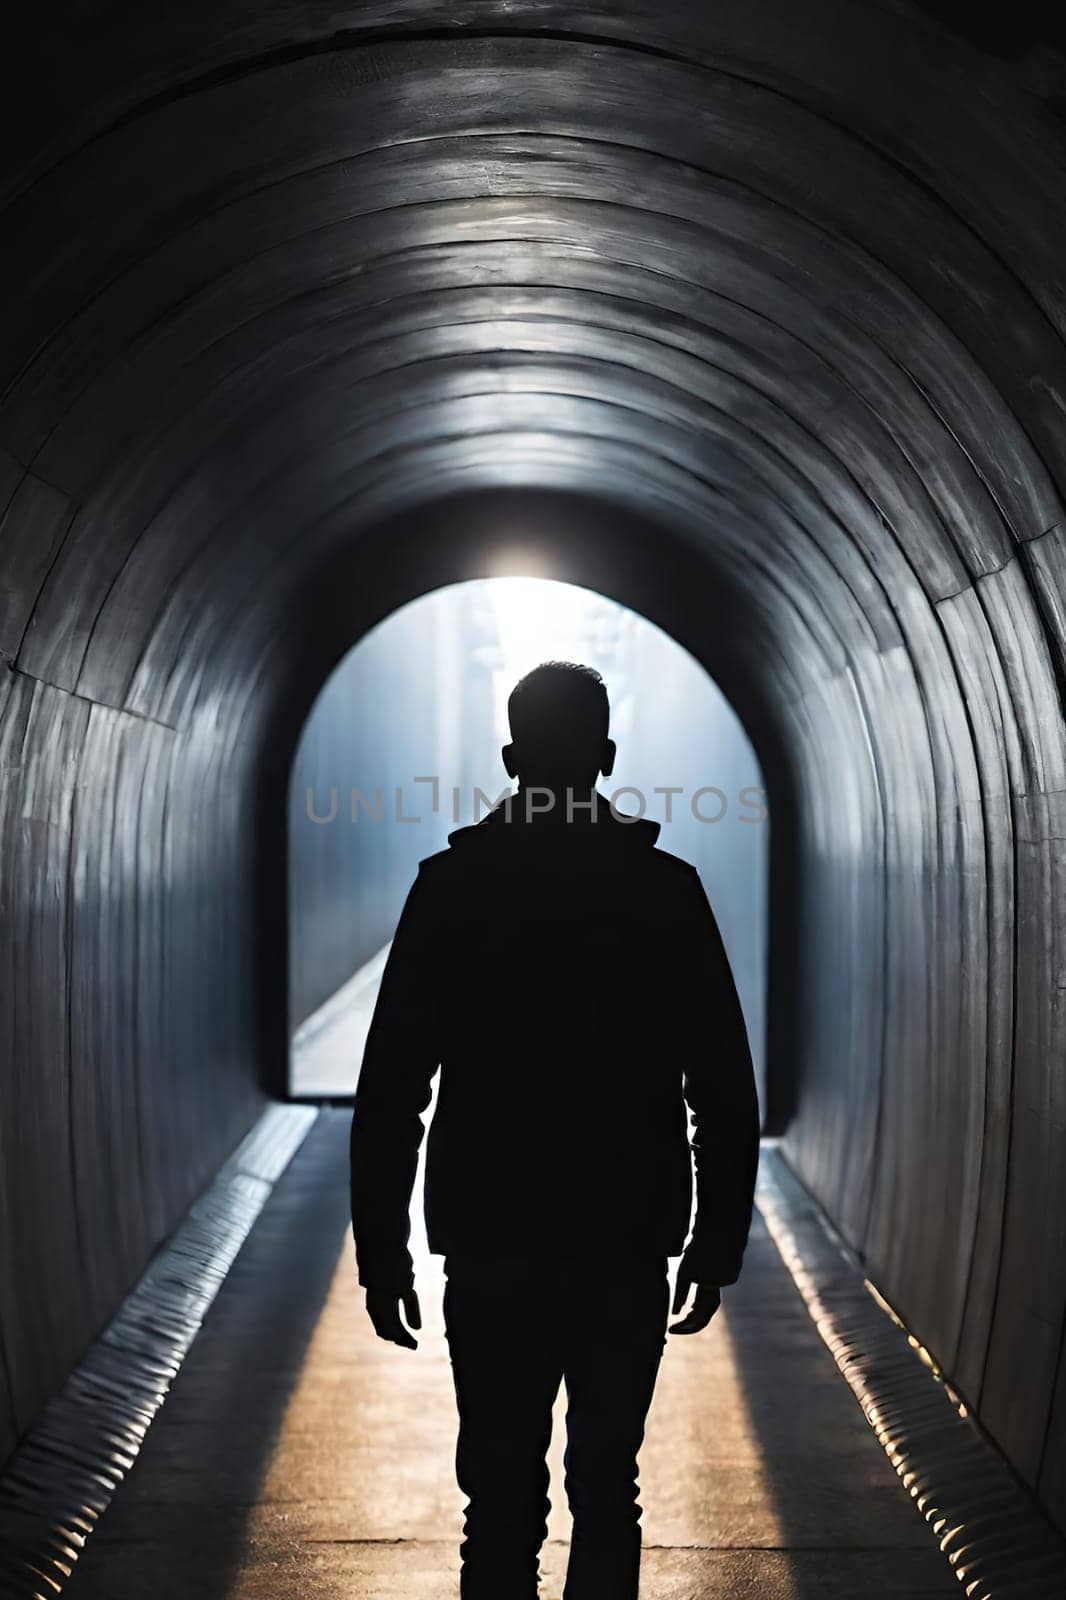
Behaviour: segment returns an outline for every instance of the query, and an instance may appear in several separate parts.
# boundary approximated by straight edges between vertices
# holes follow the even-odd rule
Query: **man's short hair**
[[[512,739],[531,759],[551,765],[571,766],[599,755],[609,730],[609,701],[603,678],[594,668],[566,661],[548,661],[534,668],[519,681],[508,698],[508,717]]]

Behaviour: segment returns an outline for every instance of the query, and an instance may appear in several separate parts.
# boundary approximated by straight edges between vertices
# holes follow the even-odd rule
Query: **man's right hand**
[[[375,1331],[379,1338],[409,1349],[417,1349],[417,1342],[409,1330],[421,1328],[420,1310],[417,1294],[413,1288],[400,1295],[393,1291],[376,1289],[366,1289],[366,1308]],[[401,1305],[403,1309],[403,1319],[400,1313]]]
[[[669,1332],[673,1334],[690,1334],[700,1331],[707,1326],[721,1306],[721,1290],[715,1285],[695,1284],[682,1267],[678,1273],[671,1311],[676,1317],[683,1311],[691,1291],[695,1289],[692,1303],[687,1313],[681,1320],[670,1325]]]

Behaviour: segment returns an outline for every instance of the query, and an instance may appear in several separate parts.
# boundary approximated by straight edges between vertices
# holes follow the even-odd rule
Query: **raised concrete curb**
[[[146,1434],[236,1256],[276,1184],[319,1114],[313,1107],[276,1105],[267,1110],[161,1249],[113,1319],[11,1455],[0,1478],[0,1591],[7,1600],[41,1600],[60,1593],[104,1511],[137,1458]]]
[[[863,1275],[861,1265],[773,1145],[763,1146],[757,1202],[768,1230],[819,1331],[921,1516],[925,1519],[969,1600],[1061,1600],[1066,1593],[1066,1546],[929,1355]]]

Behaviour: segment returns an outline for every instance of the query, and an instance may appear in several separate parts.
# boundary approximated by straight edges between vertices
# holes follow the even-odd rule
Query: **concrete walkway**
[[[275,1191],[214,1304],[134,1467],[63,1592],[74,1600],[438,1600],[455,1595],[461,1502],[452,1477],[453,1401],[439,1309],[440,1268],[422,1259],[420,1277],[426,1326],[418,1353],[403,1352],[373,1338],[354,1279],[346,1210],[346,1113],[324,1113]],[[742,1284],[728,1294],[726,1309],[704,1335],[669,1343],[642,1458],[646,1600],[752,1597],[768,1600],[853,1600],[860,1595],[929,1600],[959,1593],[957,1584],[840,1377],[764,1228],[757,1221]],[[566,1517],[556,1487],[543,1593],[558,1600],[565,1561]]]
[[[391,945],[391,940],[365,963],[296,1030],[291,1042],[290,1091],[293,1096],[324,1099],[350,1097],[354,1092],[385,965]]]

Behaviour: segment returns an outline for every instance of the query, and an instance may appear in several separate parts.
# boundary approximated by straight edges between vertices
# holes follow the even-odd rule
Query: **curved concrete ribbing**
[[[1065,1517],[1062,1002],[1063,139],[1025,64],[1008,65],[904,6],[305,6],[292,13],[226,4],[124,32],[80,28],[54,46],[48,89],[11,147],[0,346],[4,830],[14,1107],[3,1119],[3,1332],[9,1442],[256,1111],[256,956],[276,959],[269,840],[280,836],[285,754],[277,741],[362,624],[439,580],[483,572],[517,524],[563,576],[594,583],[670,627],[713,671],[744,713],[774,787],[779,880],[776,1083],[792,1092],[786,1145],[870,1273],[1058,1518]]]

